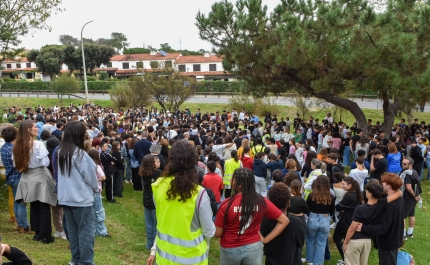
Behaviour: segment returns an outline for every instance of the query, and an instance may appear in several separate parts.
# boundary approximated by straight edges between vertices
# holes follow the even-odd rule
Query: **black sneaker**
[[[403,240],[406,241],[408,240],[408,237],[407,236],[403,236]]]
[[[104,235],[101,237],[107,238],[111,238],[112,236],[108,234]]]
[[[118,202],[117,201],[113,199],[114,200],[108,200],[109,203],[118,204]]]
[[[407,234],[407,237],[411,239],[415,238],[414,237],[413,234]]]
[[[55,241],[54,237],[45,237],[41,239],[41,242],[44,244],[49,244],[54,242]]]
[[[41,241],[42,239],[42,238],[39,234],[35,234],[33,237],[33,240],[36,241]]]

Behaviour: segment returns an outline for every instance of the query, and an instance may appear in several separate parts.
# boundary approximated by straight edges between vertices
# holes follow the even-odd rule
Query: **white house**
[[[207,52],[203,55],[181,56],[175,61],[175,68],[184,76],[195,77],[197,81],[208,80],[216,80],[233,81],[234,79],[230,74],[224,71],[222,63],[223,58],[216,55],[212,55]]]
[[[33,62],[29,62],[27,58],[25,57],[17,57],[13,60],[8,60],[10,59],[5,60],[1,63],[1,67],[0,71],[2,79],[4,77],[5,77],[21,79],[25,79],[31,81],[36,79],[36,73],[38,73],[38,69],[35,63]]]

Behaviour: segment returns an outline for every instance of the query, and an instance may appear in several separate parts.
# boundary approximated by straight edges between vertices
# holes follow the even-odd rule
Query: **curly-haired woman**
[[[330,216],[334,216],[335,206],[335,199],[330,192],[330,181],[328,177],[320,175],[313,182],[312,187],[312,191],[307,198],[307,202],[310,212],[306,229],[306,259],[308,263],[313,263],[313,265],[320,265],[324,264],[324,255],[328,237],[330,230]]]
[[[155,257],[158,264],[208,264],[208,242],[214,235],[215,231],[215,227],[212,220],[212,212],[210,204],[210,200],[204,188],[198,185],[198,175],[195,166],[197,159],[197,154],[194,148],[186,141],[177,141],[171,148],[169,154],[169,162],[165,170],[164,176],[159,178],[152,185],[153,195],[156,208],[157,227],[156,244],[152,247],[150,256],[148,262],[152,263]]]
[[[144,214],[145,220],[147,241],[146,248],[149,249],[152,247],[155,239],[156,229],[156,212],[153,198],[153,194],[151,184],[155,182],[161,174],[160,165],[160,161],[158,157],[151,154],[147,154],[143,159],[141,165],[139,169],[139,174],[142,178],[143,194]]]

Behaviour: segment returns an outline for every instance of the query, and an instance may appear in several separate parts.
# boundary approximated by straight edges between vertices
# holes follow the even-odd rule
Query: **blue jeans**
[[[94,251],[95,231],[94,214],[92,206],[84,207],[76,207],[64,206],[63,208],[67,222],[67,226],[70,249],[72,256],[72,262],[78,265],[94,265]]]
[[[146,228],[146,232],[147,242],[146,247],[147,249],[151,249],[154,243],[156,235],[156,223],[157,225],[156,216],[156,210],[154,209],[150,209],[145,207],[144,210],[144,215]]]
[[[95,226],[95,235],[98,236],[105,236],[108,234],[107,229],[104,222],[105,218],[105,211],[102,203],[101,194],[96,192],[95,196],[93,206]]]
[[[17,223],[18,226],[22,228],[27,228],[30,226],[27,220],[27,210],[25,205],[20,204],[15,201],[14,202],[14,211]],[[20,179],[18,179],[14,181],[11,186],[13,194],[14,199],[16,196],[17,189]]]
[[[131,180],[131,163],[130,159],[126,158],[126,180],[129,181]]]
[[[316,214],[311,212],[309,215],[308,222],[306,228],[306,258],[307,262],[313,263],[315,265],[324,265],[324,256],[327,243],[328,236],[330,231],[330,218],[329,214]]]
[[[343,159],[343,165],[348,166],[350,166],[350,152],[351,154],[350,148],[349,146],[345,146],[344,148]]]
[[[425,162],[428,172],[427,173],[427,177],[426,175],[427,180],[430,180],[430,158],[427,158]]]
[[[263,261],[263,243],[261,241],[235,248],[226,248],[220,247],[220,264],[225,265],[261,265]]]

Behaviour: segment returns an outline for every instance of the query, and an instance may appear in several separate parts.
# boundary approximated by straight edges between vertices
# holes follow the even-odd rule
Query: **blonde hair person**
[[[241,147],[238,150],[238,156],[241,157],[243,156],[243,151],[245,146],[246,146],[250,147],[250,150],[248,154],[252,159],[254,159],[254,155],[251,148],[249,140],[245,138],[244,138],[241,143]]]

